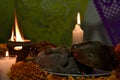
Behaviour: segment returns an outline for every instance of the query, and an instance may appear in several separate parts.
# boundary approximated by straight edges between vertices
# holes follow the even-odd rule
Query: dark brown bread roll
[[[73,45],[71,49],[74,56],[77,61],[85,65],[96,68],[108,71],[111,71],[114,67],[115,63],[114,65],[115,60],[113,55],[112,55],[114,52],[113,48],[103,44],[101,42],[95,41],[87,41],[82,43],[74,45]]]

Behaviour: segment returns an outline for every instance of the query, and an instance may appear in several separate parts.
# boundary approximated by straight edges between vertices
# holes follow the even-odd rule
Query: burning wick
[[[14,50],[20,50],[24,47],[20,46],[16,46],[15,45]]]

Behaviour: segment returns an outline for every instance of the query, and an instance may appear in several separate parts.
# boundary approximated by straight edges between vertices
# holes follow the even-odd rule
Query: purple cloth
[[[100,16],[106,30],[111,40],[113,45],[115,46],[116,44],[120,42],[120,0],[94,0],[94,3],[97,10]]]

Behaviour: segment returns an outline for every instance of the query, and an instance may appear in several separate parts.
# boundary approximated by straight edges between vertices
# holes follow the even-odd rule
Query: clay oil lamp
[[[15,13],[15,27],[12,28],[12,32],[11,37],[8,41],[7,46],[10,54],[14,54],[17,55],[17,61],[20,61],[25,60],[25,59],[27,56],[29,52],[29,48],[31,48],[29,46],[31,42],[30,40],[24,39],[23,34],[22,36],[20,30],[18,26],[17,17]]]

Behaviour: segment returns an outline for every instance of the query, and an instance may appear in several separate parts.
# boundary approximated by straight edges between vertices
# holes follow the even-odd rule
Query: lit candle
[[[6,56],[5,57],[1,57],[0,60],[0,80],[9,80],[7,74],[10,69],[10,68],[12,65],[13,64],[16,62],[16,56],[15,55],[13,56],[9,56],[9,52],[7,50],[6,52]]]
[[[73,43],[74,44],[78,44],[82,42],[83,40],[83,33],[84,33],[80,26],[80,22],[81,24],[80,19],[80,14],[78,12],[77,19],[77,24],[76,24],[74,29],[72,33]]]

